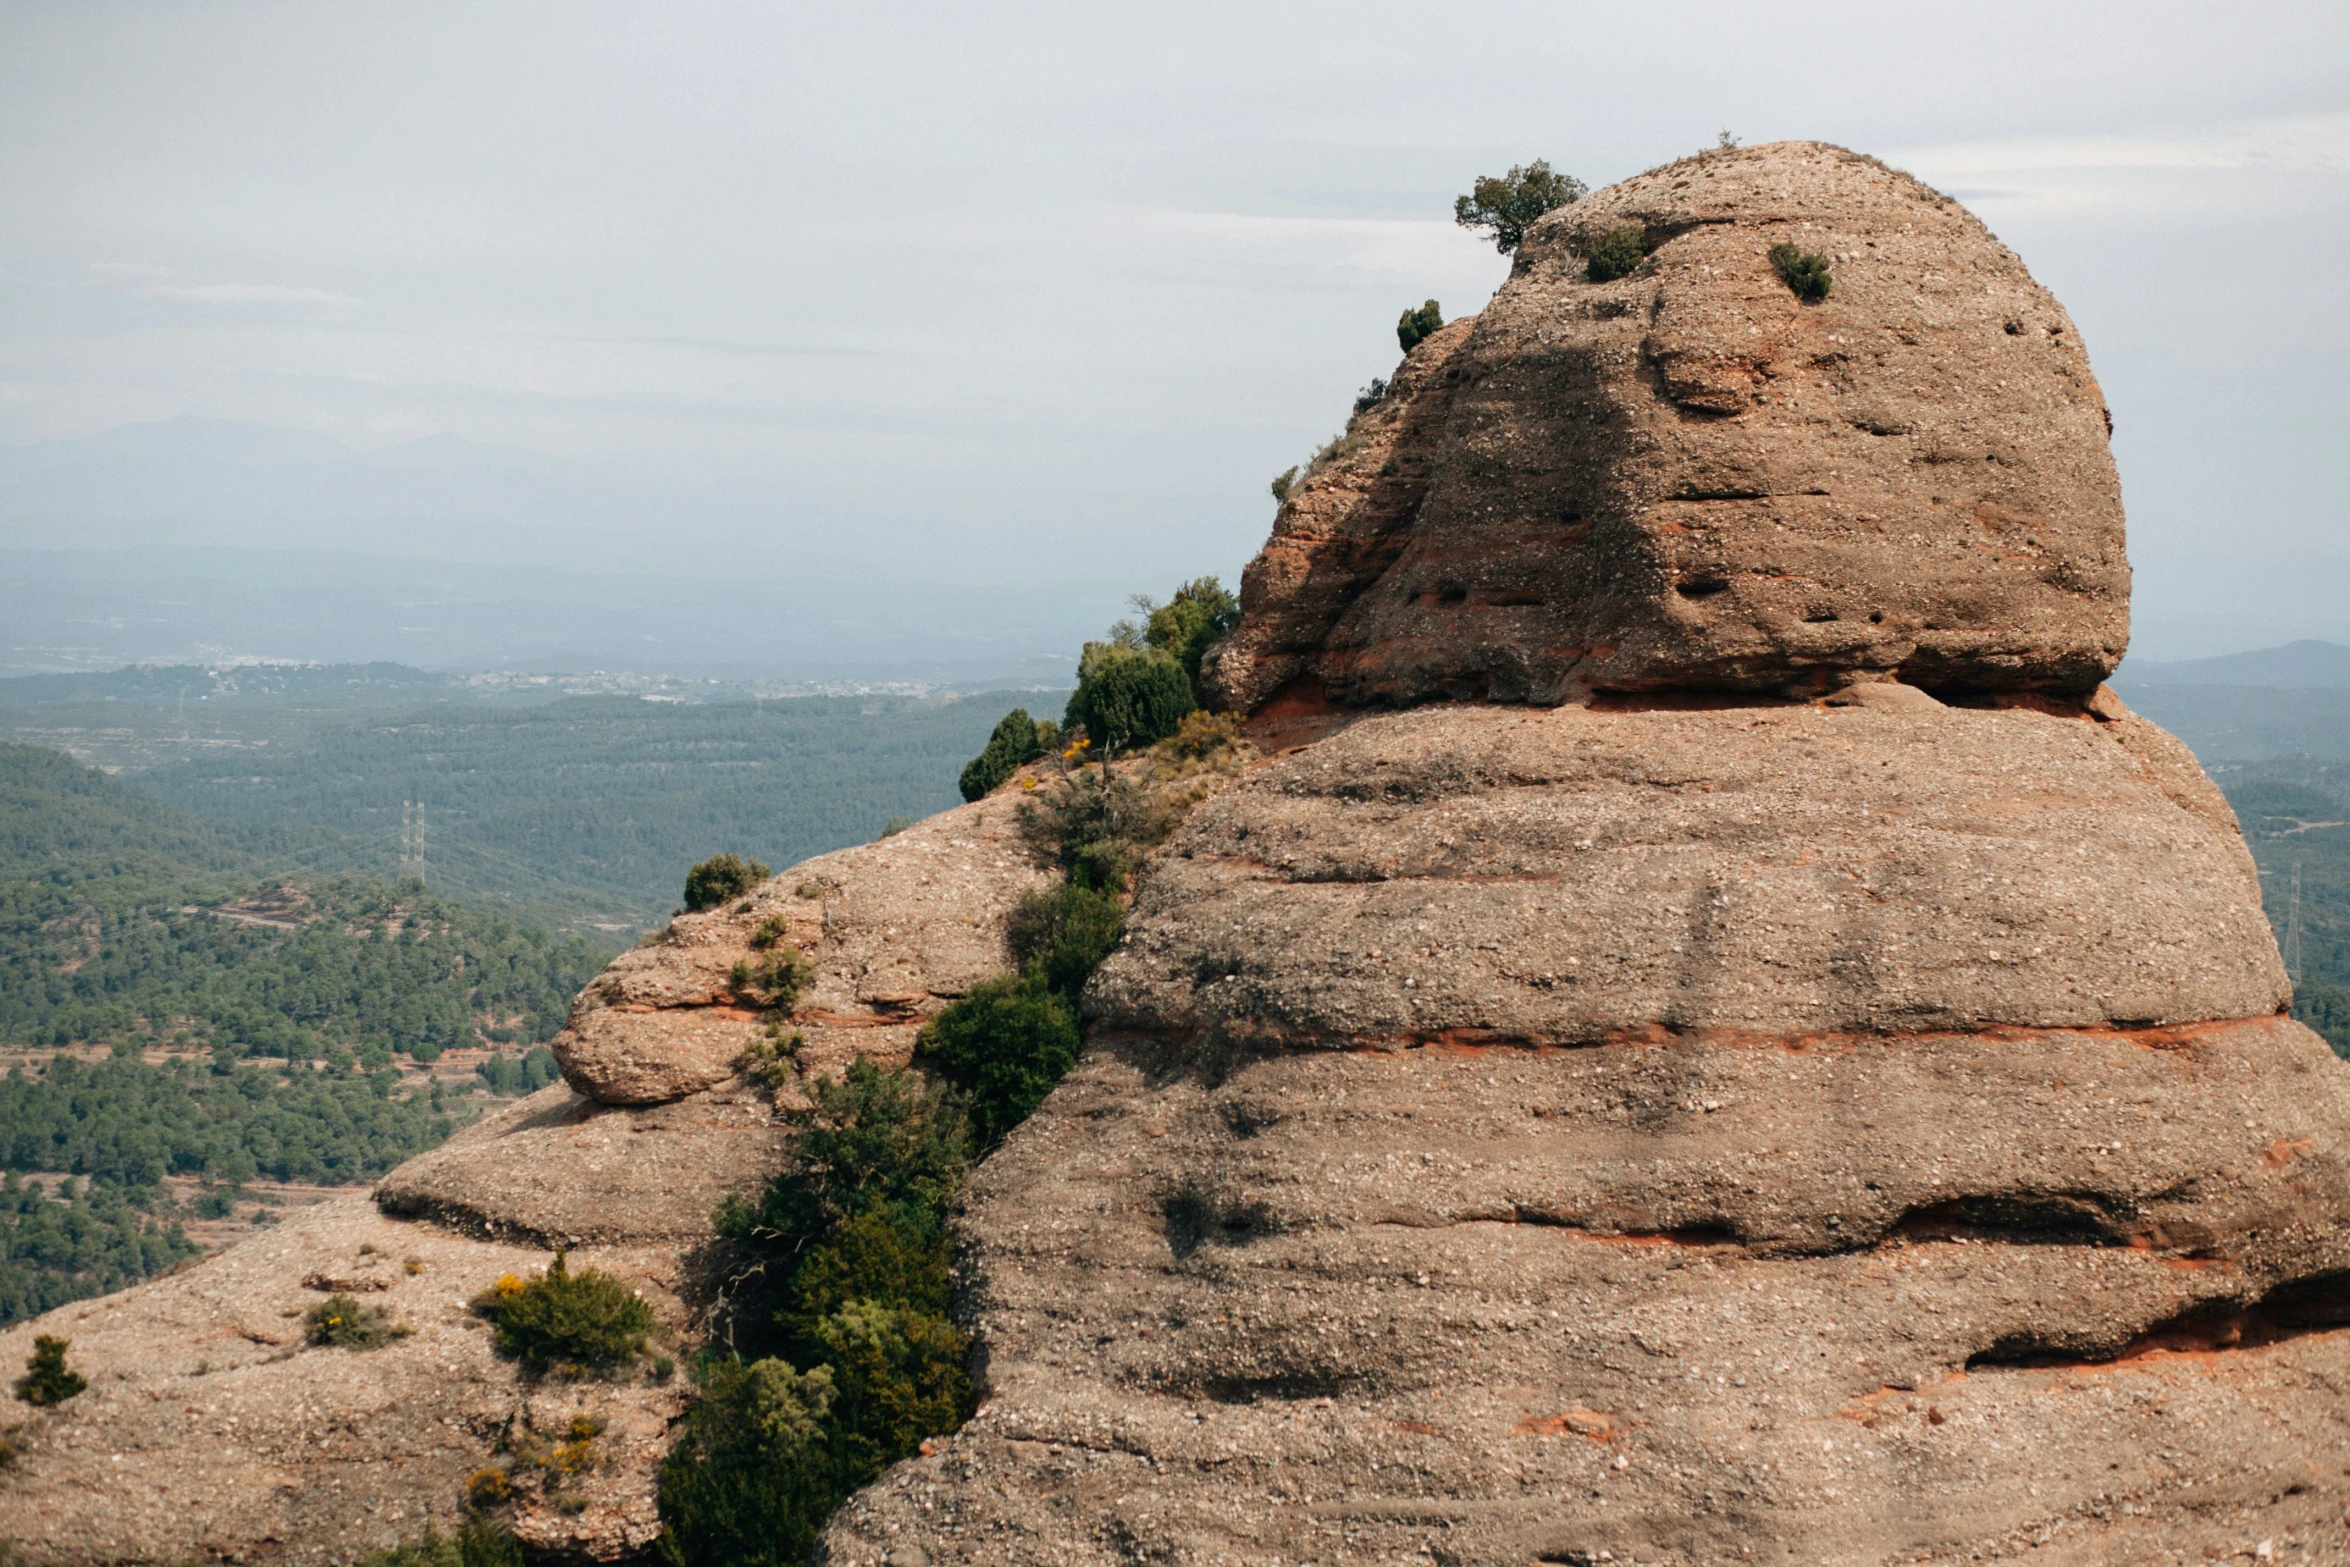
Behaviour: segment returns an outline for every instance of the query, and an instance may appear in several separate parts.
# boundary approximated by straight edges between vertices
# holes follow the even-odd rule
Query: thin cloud
[[[351,297],[317,289],[265,284],[212,284],[187,286],[160,286],[153,290],[155,294],[199,303],[235,306],[254,305],[301,305],[339,307],[355,305],[358,301]]]

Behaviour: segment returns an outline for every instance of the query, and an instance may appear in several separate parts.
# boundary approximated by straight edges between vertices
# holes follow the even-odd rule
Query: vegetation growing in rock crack
[[[1145,856],[1246,752],[1235,720],[1197,710],[1191,691],[1207,649],[1234,625],[1238,606],[1214,579],[1196,580],[1163,605],[1137,599],[1143,623],[1121,622],[1102,647],[1165,672],[1173,715],[1143,755],[1091,763],[1082,739],[1061,753],[1059,775],[1032,788],[1018,812],[1028,846],[1065,875],[1019,900],[1006,929],[1018,972],[979,984],[934,1016],[918,1036],[915,1068],[890,1070],[860,1056],[837,1078],[798,1076],[796,1037],[776,1014],[737,1067],[770,1088],[796,1081],[808,1096],[789,1163],[753,1201],[729,1202],[716,1219],[734,1260],[721,1292],[719,1344],[694,1367],[696,1393],[659,1480],[662,1558],[680,1567],[801,1562],[839,1502],[932,1436],[955,1429],[970,1412],[969,1339],[950,1317],[952,1251],[945,1219],[974,1162],[1030,1114],[1075,1063],[1082,1040],[1077,1001],[1089,976],[1119,941],[1126,893]],[[1000,782],[1029,750],[1060,738],[1015,710],[966,772],[965,793]],[[1132,751],[1137,741],[1110,728],[1103,749]]]
[[[1376,377],[1363,388],[1354,401],[1353,410],[1358,415],[1367,411],[1386,399],[1389,389],[1388,381]]]
[[[527,1281],[507,1274],[475,1300],[475,1308],[492,1319],[498,1351],[519,1359],[530,1372],[577,1375],[610,1370],[642,1353],[656,1324],[649,1306],[621,1279],[591,1267],[572,1273],[562,1250],[540,1275]]]
[[[773,874],[764,863],[727,852],[697,863],[689,870],[684,887],[684,909],[690,913],[717,907],[749,892]]]
[[[1127,772],[1090,765],[1022,803],[1019,820],[1022,832],[1031,846],[1057,864],[1076,886],[1122,894],[1143,856],[1170,833],[1176,823],[1175,813],[1151,790]]]
[[[1429,298],[1420,307],[1403,310],[1397,325],[1397,335],[1400,348],[1407,354],[1421,341],[1432,335],[1442,327],[1443,319],[1438,301]]]
[[[26,1374],[15,1382],[15,1393],[20,1400],[38,1407],[54,1407],[82,1393],[87,1387],[87,1380],[68,1365],[67,1357],[71,1341],[46,1334],[36,1336],[33,1353],[28,1360]]]
[[[959,779],[960,792],[966,801],[976,801],[994,790],[1023,765],[1041,758],[1058,745],[1060,728],[1052,723],[1033,719],[1024,708],[1015,708],[1000,720],[984,748],[963,769]]]
[[[1637,224],[1608,230],[1591,243],[1586,259],[1587,278],[1596,283],[1612,281],[1630,274],[1648,254],[1645,229]]]
[[[1818,253],[1804,251],[1791,241],[1772,245],[1768,253],[1768,260],[1781,278],[1796,296],[1809,304],[1828,298],[1832,285],[1828,258]]]
[[[1124,909],[1115,891],[1066,880],[1052,887],[1032,890],[1018,900],[1007,922],[1006,937],[1015,961],[1023,971],[1033,968],[1041,973],[1052,990],[1074,1004],[1091,972],[1114,950],[1122,932]]]
[[[413,1331],[392,1321],[381,1309],[363,1303],[348,1293],[336,1293],[311,1308],[304,1318],[305,1338],[310,1345],[364,1351],[379,1348]]]
[[[765,958],[755,963],[747,960],[737,961],[730,970],[729,981],[733,988],[771,1011],[788,1012],[800,994],[813,979],[815,971],[810,960],[797,947],[770,948]]]
[[[948,1318],[950,1256],[943,1215],[967,1176],[973,1154],[970,1121],[959,1094],[860,1058],[838,1080],[815,1080],[791,1165],[769,1182],[757,1203],[731,1202],[718,1216],[719,1233],[737,1247],[742,1263],[728,1285],[726,1326],[734,1353],[706,1356],[695,1372],[698,1394],[660,1476],[661,1555],[676,1564],[782,1564],[802,1561],[834,1506],[932,1435],[955,1428],[969,1414],[968,1339]]]
[[[1016,975],[983,982],[922,1028],[916,1052],[964,1092],[976,1138],[982,1148],[992,1148],[1036,1107],[1075,1063],[1081,1038],[1075,1008],[1051,985],[1041,964]],[[1080,899],[1104,899],[1106,895],[1078,888]],[[1075,978],[1081,986],[1090,965]]]
[[[1300,472],[1300,466],[1294,464],[1272,478],[1269,487],[1270,492],[1277,505],[1285,505],[1291,494]]]
[[[1554,172],[1545,159],[1513,167],[1503,177],[1485,176],[1474,180],[1471,193],[1455,199],[1455,221],[1459,226],[1486,231],[1501,254],[1515,253],[1528,229],[1538,218],[1587,194],[1588,187],[1575,177]]]

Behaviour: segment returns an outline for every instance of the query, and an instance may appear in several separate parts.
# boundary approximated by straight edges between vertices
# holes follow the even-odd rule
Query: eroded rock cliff
[[[834,1567],[945,1564],[1810,1562],[2350,1560],[2350,1071],[2298,1024],[2233,816],[2188,754],[2098,686],[2124,646],[2128,577],[2101,397],[2064,313],[1969,215],[1914,181],[1836,148],[1792,143],[1692,159],[1596,194],[1538,224],[1491,307],[1428,338],[1284,508],[1212,671],[1271,759],[1199,807],[1142,874],[1125,944],[1094,977],[1084,1059],[977,1174],[958,1222],[979,1415],[851,1500],[824,1543]],[[584,994],[558,1047],[568,1079],[385,1180],[175,1277],[0,1334],[0,1360],[66,1332],[91,1391],[30,1421],[0,1492],[0,1535],[36,1564],[348,1558],[441,1520],[500,1439],[605,1419],[600,1462],[562,1498],[525,1498],[517,1527],[548,1554],[613,1560],[645,1546],[674,1384],[527,1384],[491,1353],[471,1295],[561,1245],[636,1282],[673,1330],[690,1334],[711,1209],[776,1168],[782,1133],[735,1065],[780,1019],[761,967],[780,942],[814,963],[787,1013],[809,1069],[907,1057],[922,1019],[1007,963],[1003,917],[1042,880],[1002,795],[807,865],[619,960]],[[290,1326],[325,1284],[370,1284],[417,1332],[371,1354],[299,1348]],[[1782,239],[1830,257],[1834,292],[1807,306],[1768,263]],[[1649,255],[1627,278],[1593,284],[1581,260],[1596,238],[1632,226]]]
[[[2188,754],[2097,684],[2123,649],[2128,575],[2101,399],[2064,313],[1969,215],[1914,181],[1837,149],[1790,143],[1690,160],[1593,195],[1537,224],[1493,304],[1428,340],[1284,508],[1214,672],[1277,758],[1195,815],[1151,864],[1121,948],[1087,992],[1095,1028],[1080,1068],[979,1173],[963,1219],[965,1286],[989,1398],[968,1428],[857,1497],[833,1522],[828,1561],[862,1563],[1829,1563],[2349,1559],[2350,1071],[2298,1023],[2234,818]],[[1590,283],[1579,259],[1597,236],[1635,224],[1650,255],[1628,278]],[[1782,239],[1831,257],[1832,296],[1803,304],[1767,260]]]
[[[1912,178],[1837,147],[1787,143],[1685,159],[1563,207],[1529,229],[1510,277],[1485,310],[1414,347],[1386,399],[1360,417],[1284,505],[1272,538],[1243,578],[1244,623],[1210,661],[1229,706],[1254,711],[1280,691],[1357,705],[1467,698],[1552,704],[1589,690],[1822,691],[1861,675],[1945,690],[2091,692],[2126,645],[2128,572],[2106,411],[2077,332],[2062,308],[1970,213]],[[1831,261],[1829,298],[1807,305],[1780,279],[1767,253],[1783,242]],[[1627,277],[1593,283],[1584,260],[1595,239],[1636,228],[1650,253]]]

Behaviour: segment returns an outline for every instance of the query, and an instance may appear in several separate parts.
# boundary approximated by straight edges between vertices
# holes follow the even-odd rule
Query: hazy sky
[[[1500,257],[1448,221],[1451,198],[1477,174],[1540,155],[1596,186],[1734,134],[1827,139],[1884,156],[1966,200],[2069,305],[2110,395],[2145,590],[2199,549],[2344,550],[2350,316],[2342,280],[2350,204],[2350,7],[2334,4],[1670,5],[1020,5],[92,3],[0,4],[0,441],[23,442],[190,414],[307,428],[367,447],[443,432],[683,476],[744,475],[920,508],[1006,534],[1085,523],[1109,554],[1148,535],[1229,574],[1264,535],[1266,479],[1337,428],[1353,389],[1392,366],[1397,311],[1433,294],[1450,317],[1479,307],[1505,273]]]

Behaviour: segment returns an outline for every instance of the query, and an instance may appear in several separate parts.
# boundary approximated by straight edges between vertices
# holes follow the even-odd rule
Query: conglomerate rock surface
[[[1592,194],[1531,227],[1508,280],[1480,314],[1428,338],[1283,506],[1271,540],[1243,577],[1244,623],[1209,664],[1228,704],[1251,712],[1285,689],[1353,704],[1407,704],[1435,697],[1555,703],[1582,689],[1825,690],[1859,673],[1937,689],[2091,691],[2126,645],[2129,574],[2105,405],[2076,330],[2058,302],[1964,209],[1911,178],[1837,147],[1787,142],[1690,158]],[[1782,242],[1828,258],[1834,285],[1826,300],[1806,304],[1781,280],[1767,253]],[[1595,239],[1635,228],[1652,251],[1627,277],[1593,283],[1585,261]]]
[[[1672,711],[1450,707],[1373,717],[1272,763],[1196,813],[1153,865],[1126,946],[1096,975],[1087,1059],[978,1176],[962,1226],[989,1401],[969,1428],[860,1497],[834,1524],[830,1559],[1056,1563],[1944,1561],[2041,1544],[2046,1560],[2135,1561],[2293,1541],[2304,1560],[2348,1560],[2350,1324],[2350,1068],[2279,1008],[2287,988],[2224,800],[2106,695],[2101,713],[1801,704]]]
[[[1285,504],[1212,677],[1275,758],[1191,817],[1144,874],[1123,946],[1094,976],[1080,1066],[978,1173],[962,1216],[963,1288],[987,1398],[971,1424],[851,1500],[827,1533],[829,1564],[1653,1564],[2350,1560],[2350,1069],[2298,1022],[2233,813],[2183,749],[2098,684],[2124,649],[2128,574],[2102,401],[2064,313],[1971,217],[1910,179],[1837,149],[1789,143],[1685,161],[1591,196],[1538,223],[1487,311],[1430,337]],[[1832,295],[1802,304],[1767,259],[1782,239],[1831,257]],[[1582,263],[1597,237],[1637,224],[1651,254],[1625,279],[1593,284]]]
[[[681,1360],[701,1330],[712,1214],[725,1198],[755,1191],[786,1151],[772,1095],[735,1077],[734,1057],[765,1030],[755,990],[732,982],[735,961],[764,961],[782,946],[751,944],[761,924],[779,914],[813,969],[788,1018],[809,1070],[837,1071],[859,1053],[902,1064],[922,1020],[975,981],[1008,968],[1002,914],[1041,875],[1011,827],[1017,801],[1004,797],[951,811],[884,840],[805,861],[725,909],[680,918],[660,940],[623,956],[583,994],[560,1048],[573,1080],[620,1103],[559,1083],[497,1112],[386,1176],[376,1190],[323,1203],[181,1272],[0,1331],[0,1365],[23,1365],[36,1333],[65,1336],[90,1389],[52,1411],[25,1411],[14,1464],[0,1471],[0,1539],[26,1564],[87,1567],[214,1560],[342,1563],[457,1522],[469,1475],[515,1450],[558,1443],[580,1415],[604,1423],[587,1468],[545,1491],[527,1471],[509,1524],[548,1559],[613,1561],[640,1555],[658,1534],[655,1477],[687,1393],[684,1376],[651,1377],[649,1359],[614,1380],[528,1380],[493,1350],[487,1322],[468,1305],[503,1274],[533,1275],[565,1246],[573,1267],[609,1270],[633,1284],[663,1323],[659,1351]],[[365,1353],[305,1345],[302,1315],[340,1289],[414,1331]]]
[[[582,992],[553,1047],[567,1079],[582,1093],[609,1104],[667,1103],[729,1079],[741,1052],[759,1040],[767,1014],[754,973],[772,950],[795,947],[812,961],[814,975],[791,1006],[790,1023],[805,1038],[800,1058],[816,1071],[835,1070],[854,1054],[904,1064],[923,1020],[972,986],[1010,966],[1002,931],[1019,895],[1049,880],[1019,838],[1015,799],[1001,795],[924,820],[879,842],[815,857],[719,909],[673,919],[664,940],[620,956]],[[764,927],[776,945],[753,945]]]

